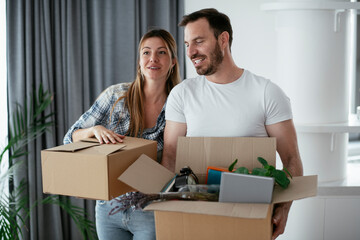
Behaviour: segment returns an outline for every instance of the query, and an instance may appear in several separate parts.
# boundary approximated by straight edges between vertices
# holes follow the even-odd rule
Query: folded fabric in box
[[[220,184],[221,180],[221,176],[222,172],[229,172],[228,169],[219,167],[208,166],[207,168],[206,183],[207,184]]]

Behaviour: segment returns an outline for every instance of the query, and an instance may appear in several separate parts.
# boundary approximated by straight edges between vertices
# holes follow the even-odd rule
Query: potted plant
[[[7,153],[9,157],[8,162],[9,167],[3,172],[0,171],[0,191],[3,193],[0,197],[0,239],[19,239],[22,234],[22,228],[25,224],[25,221],[29,216],[30,211],[38,204],[58,204],[73,219],[84,238],[91,239],[97,239],[95,227],[94,223],[86,218],[85,210],[71,204],[68,198],[61,198],[56,195],[49,195],[42,199],[38,200],[35,206],[28,207],[29,202],[25,193],[26,187],[26,181],[22,180],[19,185],[14,188],[8,195],[5,190],[11,184],[16,169],[24,163],[20,161],[13,161],[28,154],[26,147],[29,143],[39,137],[53,125],[52,117],[54,113],[45,114],[45,110],[49,107],[52,102],[53,98],[52,94],[48,91],[44,91],[42,85],[40,85],[38,91],[32,93],[30,103],[25,102],[24,107],[17,103],[13,116],[13,121],[9,124],[8,135],[8,143],[0,152],[0,165],[5,158]]]

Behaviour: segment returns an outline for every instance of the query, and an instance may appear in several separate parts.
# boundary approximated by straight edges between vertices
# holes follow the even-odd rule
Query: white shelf
[[[298,1],[300,2],[278,2],[266,3],[261,5],[261,10],[266,11],[292,10],[335,10],[342,9],[340,10],[351,9],[360,9],[360,2],[329,2],[325,1],[313,2],[308,2],[306,1],[302,2]]]
[[[300,133],[360,133],[360,120],[356,119],[356,115],[353,114],[349,116],[349,121],[346,123],[323,124],[295,124],[296,131]]]
[[[347,178],[343,180],[334,182],[320,183],[319,182],[318,189],[318,196],[321,197],[327,196],[334,197],[342,196],[342,197],[346,196],[351,197],[360,197],[360,175],[358,174],[360,170],[360,161],[357,161],[353,162],[348,162],[347,165]]]

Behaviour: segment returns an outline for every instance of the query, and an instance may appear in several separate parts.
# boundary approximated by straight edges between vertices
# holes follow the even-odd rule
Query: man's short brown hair
[[[187,15],[184,15],[182,20],[179,24],[179,26],[185,26],[189,23],[194,22],[201,18],[206,18],[209,23],[211,29],[213,30],[215,38],[217,39],[219,35],[225,31],[229,32],[229,48],[231,48],[232,40],[233,39],[232,34],[233,36],[232,28],[229,17],[213,8],[206,8],[208,9],[203,9],[192,13]]]

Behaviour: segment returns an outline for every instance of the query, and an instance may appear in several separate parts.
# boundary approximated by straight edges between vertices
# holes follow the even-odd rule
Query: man
[[[187,48],[187,55],[194,65],[199,76],[195,78],[185,80],[173,89],[168,98],[166,110],[166,125],[164,135],[164,148],[162,164],[171,170],[175,171],[175,161],[177,140],[179,136],[212,136],[231,137],[235,136],[276,137],[277,143],[277,150],[285,167],[295,176],[303,175],[302,163],[298,151],[296,132],[293,124],[291,108],[289,100],[278,86],[266,79],[255,75],[248,71],[237,67],[231,55],[232,28],[228,17],[214,9],[204,9],[185,16],[179,26],[184,26],[185,44]],[[272,222],[274,226],[273,240],[284,232],[289,210],[292,202],[275,205]]]

